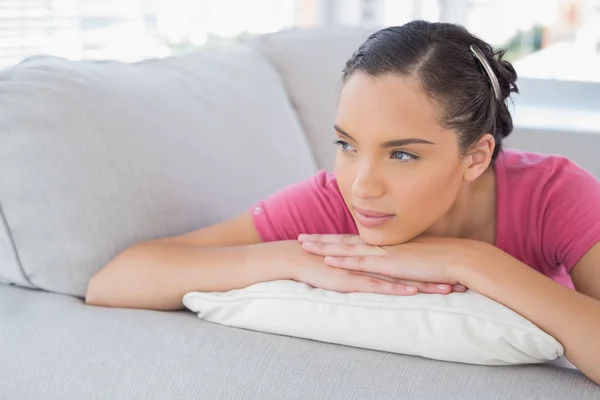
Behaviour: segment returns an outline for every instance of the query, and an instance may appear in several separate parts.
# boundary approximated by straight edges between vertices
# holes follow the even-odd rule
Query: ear
[[[478,178],[486,171],[490,164],[492,159],[492,155],[495,148],[495,142],[494,137],[490,134],[486,132],[475,144],[471,145],[464,159],[464,168],[463,179],[468,182],[473,182]]]

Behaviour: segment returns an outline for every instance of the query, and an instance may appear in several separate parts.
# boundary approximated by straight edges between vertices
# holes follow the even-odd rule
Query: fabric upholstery
[[[49,291],[83,296],[89,278],[122,250],[139,241],[184,233],[226,219],[244,211],[253,203],[284,186],[312,175],[317,170],[312,154],[277,73],[262,55],[251,47],[234,47],[130,64],[115,62],[77,62],[54,57],[36,57],[0,73],[0,189],[0,203],[5,219],[0,222],[0,280],[23,285],[32,285]]]
[[[332,170],[335,158],[335,147],[332,143],[335,138],[333,129],[338,97],[341,86],[342,72],[346,62],[373,31],[360,28],[337,28],[333,29],[291,30],[261,36],[252,43],[264,53],[280,73],[294,107],[299,117],[313,151],[319,168]]]
[[[24,273],[19,263],[18,256],[12,234],[8,227],[0,202],[0,283],[16,283],[25,287],[34,287]]]
[[[531,400],[596,399],[600,397],[600,388],[576,370],[544,365],[499,367],[476,366],[431,360],[232,328],[201,321],[192,312],[161,312],[103,308],[86,306],[77,298],[0,284],[0,392],[2,398],[25,400],[54,399],[92,399],[128,400],[145,399],[211,400],[320,399],[326,400],[441,399]]]

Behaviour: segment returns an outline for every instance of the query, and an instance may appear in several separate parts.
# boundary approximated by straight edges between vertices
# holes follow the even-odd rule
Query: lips
[[[379,227],[383,225],[393,218],[396,215],[385,213],[379,212],[372,210],[368,210],[354,207],[354,214],[357,222],[361,225],[367,228],[375,228]]]

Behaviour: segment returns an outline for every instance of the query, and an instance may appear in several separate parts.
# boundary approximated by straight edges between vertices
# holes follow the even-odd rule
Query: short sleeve
[[[286,240],[296,240],[299,234],[342,234],[349,233],[356,234],[356,228],[339,191],[335,177],[331,173],[324,171],[319,171],[315,176],[284,188],[253,205],[250,210],[255,226],[263,242]]]
[[[600,182],[592,174],[572,163],[562,165],[561,171],[555,173],[546,185],[545,195],[547,200],[543,212],[543,246],[545,258],[556,265],[563,265],[569,274],[579,261],[596,243],[600,242]]]

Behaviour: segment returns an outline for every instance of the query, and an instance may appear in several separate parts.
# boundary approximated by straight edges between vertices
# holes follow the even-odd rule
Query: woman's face
[[[358,72],[345,83],[340,95],[335,128],[339,140],[335,168],[338,184],[347,206],[355,219],[361,237],[368,243],[376,245],[392,245],[406,242],[434,228],[453,205],[463,181],[465,163],[459,154],[458,138],[455,131],[442,128],[437,118],[440,114],[439,105],[429,99],[415,81],[397,74],[382,75],[375,78]]]

